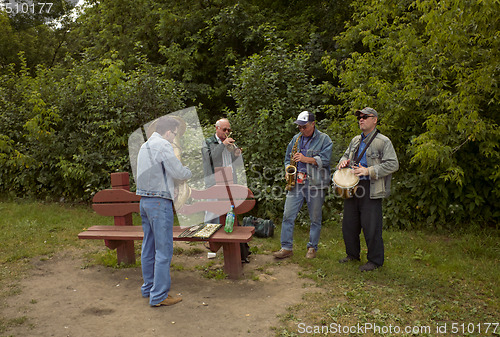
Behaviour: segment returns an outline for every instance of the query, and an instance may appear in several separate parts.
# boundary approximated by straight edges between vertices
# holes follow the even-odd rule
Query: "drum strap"
[[[362,153],[357,156],[355,156],[354,162],[354,166],[357,166],[359,163],[361,159],[372,142],[379,132],[378,129],[377,129],[366,145],[366,146],[362,152]],[[356,154],[359,150],[360,145],[362,141],[361,139],[360,142],[357,147],[355,151]]]

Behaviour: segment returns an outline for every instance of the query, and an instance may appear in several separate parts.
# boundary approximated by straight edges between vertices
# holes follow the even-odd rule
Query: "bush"
[[[19,72],[15,72],[12,67],[10,73],[1,77],[0,88],[0,160],[1,166],[0,191],[14,195],[24,195],[55,199],[89,200],[96,191],[109,186],[109,173],[119,171],[130,171],[128,148],[128,136],[141,125],[167,113],[182,108],[184,92],[181,85],[162,77],[161,67],[154,68],[143,60],[137,70],[123,72],[121,61],[112,58],[94,62],[86,61],[75,63],[71,69],[54,68],[50,70],[38,68],[36,76],[30,77],[25,61]]]

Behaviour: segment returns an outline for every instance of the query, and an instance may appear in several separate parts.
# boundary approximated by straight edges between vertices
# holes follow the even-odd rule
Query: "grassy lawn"
[[[275,330],[278,336],[321,335],[379,336],[391,334],[405,336],[500,336],[500,240],[499,231],[489,230],[480,233],[436,234],[413,231],[384,231],[386,258],[384,267],[368,273],[360,273],[357,268],[366,261],[366,246],[362,247],[362,261],[358,263],[341,264],[337,261],[345,255],[339,219],[324,222],[317,259],[311,260],[305,258],[308,229],[304,227],[297,227],[295,237],[295,253],[291,260],[305,268],[302,276],[315,279],[320,287],[327,289],[325,294],[306,297],[302,303],[289,309],[287,314],[282,317],[283,326]],[[268,249],[279,249],[279,242],[273,242]]]
[[[500,336],[500,303],[500,232],[492,229],[473,233],[443,233],[437,234],[414,231],[385,231],[386,264],[375,272],[361,273],[356,268],[366,260],[365,254],[360,263],[340,264],[336,261],[345,255],[339,219],[325,220],[321,236],[318,258],[310,260],[305,259],[308,230],[305,226],[297,226],[295,233],[295,254],[291,259],[277,262],[285,266],[289,263],[296,263],[303,267],[303,272],[297,277],[312,278],[325,290],[319,295],[306,295],[301,303],[290,308],[281,317],[281,325],[274,329],[277,336],[331,335],[370,336],[394,335],[403,336]],[[0,301],[19,292],[17,280],[29,272],[29,259],[34,258],[46,259],[59,250],[77,247],[102,252],[103,243],[96,240],[77,240],[77,233],[90,225],[108,225],[112,223],[111,219],[97,215],[87,206],[75,206],[22,201],[17,203],[0,201]],[[254,239],[251,243],[253,253],[268,254],[279,248],[279,226],[273,239]],[[7,325],[23,323],[3,321],[0,317],[0,333]],[[99,253],[106,259],[115,254]],[[405,334],[406,326],[412,330]]]

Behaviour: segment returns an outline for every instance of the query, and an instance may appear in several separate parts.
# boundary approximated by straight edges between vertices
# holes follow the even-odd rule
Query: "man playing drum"
[[[343,263],[360,260],[360,234],[362,228],[368,250],[367,257],[368,262],[359,267],[359,271],[371,271],[383,265],[384,261],[384,248],[382,236],[382,199],[390,195],[391,174],[399,169],[399,164],[394,148],[389,138],[379,133],[377,129],[378,115],[377,111],[369,107],[355,111],[362,134],[357,136],[352,139],[346,151],[340,160],[337,169],[351,167],[355,175],[359,177],[359,183],[353,197],[344,200],[344,208],[342,230],[347,256],[338,262]]]

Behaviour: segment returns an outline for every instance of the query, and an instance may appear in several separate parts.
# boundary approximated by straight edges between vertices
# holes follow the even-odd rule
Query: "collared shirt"
[[[392,173],[398,170],[399,164],[395,150],[389,138],[378,132],[373,141],[366,152],[366,157],[370,179],[370,198],[375,199],[388,197],[390,194],[391,181]],[[351,141],[343,156],[339,159],[339,165],[343,160],[348,160],[354,161],[356,154],[356,150],[362,139],[361,135],[356,135]]]
[[[375,129],[366,136],[362,132],[361,135],[361,140],[358,152],[356,155],[358,155],[363,152],[366,147],[366,144],[365,139],[367,142],[371,138],[373,133],[376,129]],[[368,165],[366,157],[366,150],[359,162],[360,165],[364,167],[368,167]],[[360,176],[359,179],[362,180],[370,180],[369,174],[364,176]]]
[[[223,167],[231,167],[232,169],[232,160],[231,153],[225,148],[222,153],[222,163]],[[216,133],[215,136],[219,144],[222,144],[223,142],[217,135]]]
[[[315,128],[312,138],[308,145],[308,149],[306,152],[305,156],[314,158],[317,165],[311,164],[306,164],[307,174],[307,178],[310,187],[319,188],[328,188],[330,185],[330,162],[332,151],[332,142],[329,136]],[[292,148],[301,133],[299,131],[288,144],[285,156],[284,165],[285,168],[290,164]]]
[[[302,136],[299,142],[299,152],[303,154],[305,156],[307,156],[307,152],[309,149],[310,142],[312,138],[312,135],[309,137]],[[307,173],[307,164],[300,161],[297,165],[297,171],[300,172]]]

